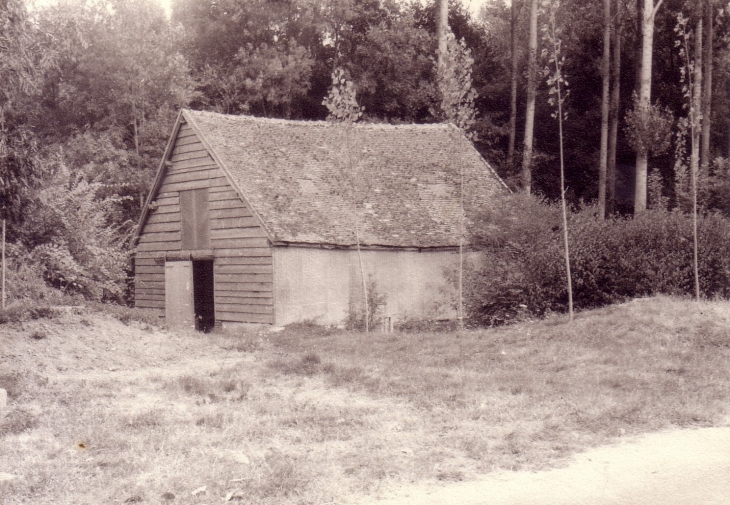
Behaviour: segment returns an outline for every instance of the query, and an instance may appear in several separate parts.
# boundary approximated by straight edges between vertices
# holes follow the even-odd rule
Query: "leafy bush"
[[[31,303],[29,304],[14,304],[0,311],[0,324],[25,322],[25,321],[41,319],[53,319],[59,316],[62,312],[57,309],[48,305]]]
[[[127,198],[113,194],[108,196],[106,184],[88,181],[84,178],[75,176],[61,163],[53,168],[54,174],[52,179],[39,194],[37,200],[42,223],[35,224],[38,229],[27,262],[38,266],[46,283],[68,294],[80,295],[90,300],[121,300],[125,296],[129,254],[127,243],[130,236],[132,221],[119,224],[115,216]]]
[[[380,291],[375,280],[370,275],[367,282],[368,325],[368,328],[373,332],[383,321],[383,312],[387,304],[387,295]],[[366,317],[365,312],[362,307],[362,301],[353,301],[351,298],[347,315],[344,322],[345,329],[359,331],[364,331],[366,327],[365,321]]]
[[[562,226],[559,208],[526,195],[511,195],[498,208],[483,214],[472,225],[472,243],[485,253],[482,266],[467,272],[466,295],[468,313],[476,322],[492,325],[512,321],[524,316],[541,316],[548,312],[567,310],[567,299],[562,240]],[[648,296],[661,293],[675,295],[691,294],[693,287],[692,256],[692,222],[690,217],[679,212],[647,211],[634,218],[598,219],[596,209],[589,207],[569,215],[570,250],[574,300],[577,308],[590,308],[618,302],[634,297]],[[700,217],[698,224],[700,288],[703,296],[727,298],[730,294],[730,259],[726,253],[730,238],[730,221],[717,214],[707,214]]]

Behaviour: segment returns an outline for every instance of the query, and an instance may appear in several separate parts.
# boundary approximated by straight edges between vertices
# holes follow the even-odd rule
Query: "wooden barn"
[[[460,186],[463,177],[463,201],[467,214],[493,203],[495,194],[509,190],[458,129],[443,124],[411,125],[356,124],[349,135],[349,152],[344,147],[343,127],[323,122],[288,121],[183,110],[179,114],[140,220],[135,253],[135,306],[157,311],[169,324],[207,329],[214,325],[236,323],[264,323],[279,326],[308,319],[323,324],[341,324],[351,310],[362,305],[362,274],[385,302],[382,314],[395,320],[455,317],[454,287],[446,274],[457,266],[460,231]],[[356,247],[356,215],[364,265],[361,269]]]

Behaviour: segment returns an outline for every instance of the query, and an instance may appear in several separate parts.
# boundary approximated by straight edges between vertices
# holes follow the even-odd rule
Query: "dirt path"
[[[524,472],[500,472],[479,481],[452,485],[442,488],[418,486],[402,489],[397,496],[387,497],[377,501],[377,505],[444,505],[449,504],[472,505],[730,505],[730,427],[719,427],[661,432],[627,440],[619,444],[597,448],[578,455],[568,467],[534,473]]]

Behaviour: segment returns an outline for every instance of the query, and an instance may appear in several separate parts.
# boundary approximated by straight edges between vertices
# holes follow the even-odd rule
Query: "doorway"
[[[195,328],[199,331],[206,332],[213,330],[215,323],[214,290],[214,269],[212,260],[200,260],[198,261],[192,261],[193,272],[193,283],[195,324]]]

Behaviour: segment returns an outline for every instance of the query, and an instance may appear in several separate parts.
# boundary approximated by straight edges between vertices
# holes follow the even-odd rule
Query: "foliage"
[[[668,108],[655,104],[643,107],[639,104],[638,97],[634,94],[633,101],[633,108],[626,112],[625,118],[627,142],[635,152],[658,156],[666,153],[671,144],[671,131],[674,120],[671,112]]]
[[[347,79],[345,71],[339,68],[333,71],[332,76],[332,86],[327,96],[323,101],[323,103],[329,112],[328,121],[352,124],[361,118],[364,107],[358,105],[356,95],[356,91],[354,83]]]
[[[467,48],[464,40],[457,42],[452,32],[446,34],[447,44],[447,53],[443,59],[443,63],[438,70],[438,83],[441,101],[440,106],[440,114],[443,119],[453,124],[463,132],[471,139],[476,135],[469,131],[475,121],[475,115],[474,102],[477,96],[477,92],[472,85],[472,68],[474,61],[471,55],[471,51]]]
[[[356,47],[347,67],[358,87],[359,101],[368,110],[370,117],[398,122],[426,122],[434,120],[431,113],[436,98],[434,68],[432,53],[432,37],[425,29],[417,26],[411,15],[405,15],[394,19],[390,19],[370,28],[364,38]]]
[[[114,218],[126,198],[115,194],[103,195],[105,185],[99,182],[89,182],[83,177],[76,177],[62,163],[55,167],[52,183],[39,192],[37,199],[39,211],[45,218],[43,223],[38,223],[45,231],[38,230],[38,235],[47,237],[43,243],[33,244],[30,250],[30,259],[40,266],[45,282],[69,294],[78,294],[93,300],[122,300],[126,293],[126,284],[129,256],[128,241],[131,235],[132,223],[128,221],[118,225]]]
[[[500,324],[529,316],[543,316],[552,311],[565,311],[567,307],[567,292],[564,280],[565,268],[562,252],[560,207],[521,194],[508,196],[497,208],[480,216],[472,230],[472,243],[485,254],[483,265],[467,277],[467,313],[474,321],[484,324]],[[588,207],[569,215],[572,276],[576,307],[582,309],[598,307],[632,298],[659,294],[684,295],[691,294],[693,287],[692,256],[692,219],[683,213],[657,210],[650,210],[633,219],[615,218],[605,220],[597,219],[595,207]],[[708,298],[730,298],[730,261],[726,253],[730,237],[730,221],[718,214],[708,213],[699,218],[700,283],[702,294]]]
[[[199,84],[205,98],[201,99],[202,103],[223,113],[250,113],[256,115],[290,118],[292,114],[292,103],[303,98],[309,89],[313,61],[306,48],[292,43],[283,49],[276,46],[270,46],[265,43],[258,47],[249,44],[239,50],[234,58],[235,64],[233,68],[207,65],[201,74]]]
[[[37,168],[34,161],[37,144],[29,124],[29,118],[34,111],[33,103],[41,89],[43,73],[55,65],[55,52],[53,47],[46,44],[28,14],[24,3],[20,0],[7,0],[0,3],[0,94],[0,211],[3,219],[10,217],[15,223],[22,219],[21,208],[26,201],[28,189],[35,181]]]
[[[367,282],[367,310],[363,310],[359,305],[355,304],[351,300],[347,316],[344,323],[345,329],[359,331],[368,330],[372,330],[380,326],[383,321],[383,310],[387,304],[387,294],[379,291],[376,281],[370,275]]]

